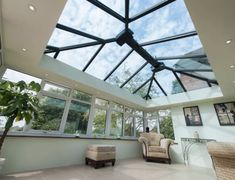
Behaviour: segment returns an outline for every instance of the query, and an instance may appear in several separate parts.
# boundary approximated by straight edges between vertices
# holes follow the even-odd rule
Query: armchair
[[[139,138],[138,140],[141,144],[142,143],[143,154],[143,158],[147,161],[161,161],[168,162],[170,165],[171,163],[171,159],[169,153],[169,148],[170,146],[173,142],[173,140],[164,138],[164,135],[155,133],[142,133]]]
[[[208,142],[207,145],[208,151],[212,159],[214,167],[218,180],[233,180],[235,177],[235,143],[214,142]]]

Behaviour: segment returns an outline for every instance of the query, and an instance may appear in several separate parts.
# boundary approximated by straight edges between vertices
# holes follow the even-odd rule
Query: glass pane
[[[18,122],[14,121],[13,124],[13,125],[10,130],[12,132],[24,131],[23,130],[23,129],[26,123],[25,120],[20,120],[22,121],[16,121]],[[5,125],[7,121],[7,117],[1,116],[0,117],[0,132],[3,131],[4,131]]]
[[[138,54],[135,52],[133,52],[118,68],[107,80],[107,82],[108,82],[115,85],[119,86],[141,67],[146,61]]]
[[[66,4],[64,9],[60,17],[59,22],[60,23],[65,25],[82,31],[102,38],[112,38],[114,37],[123,30],[124,26],[124,24],[120,21],[92,4],[85,0],[79,0],[81,1],[73,0],[69,0]]]
[[[103,80],[106,76],[121,60],[130,50],[130,47],[127,45],[120,46],[115,42],[113,43],[109,43],[105,45],[101,51],[90,65],[86,71],[88,73],[98,78]]]
[[[200,89],[208,87],[208,83],[205,81],[204,81],[194,78],[191,77],[186,75],[177,73],[178,76],[183,84],[187,91],[191,91],[193,90]]]
[[[116,103],[113,103],[113,107],[112,108],[117,111],[123,112],[124,108],[124,106]]]
[[[125,117],[124,132],[124,136],[134,136],[134,117],[128,116],[126,117]]]
[[[65,105],[65,101],[63,100],[50,97],[44,96],[40,101],[43,114],[39,117],[33,121],[32,125],[32,129],[39,130],[44,130],[55,131],[59,130],[60,125],[64,110]]]
[[[145,86],[138,90],[135,94],[136,94],[144,98],[146,97],[148,91],[149,85],[150,87],[150,82],[148,82]]]
[[[92,131],[92,132],[95,136],[96,134],[101,135],[105,134],[106,118],[106,110],[96,109],[95,108],[95,113],[93,122]]]
[[[158,111],[159,117],[170,116],[171,116],[171,111],[169,110],[160,110]]]
[[[53,53],[48,53],[44,55],[46,55],[51,57],[54,58],[55,52]]]
[[[86,93],[76,90],[74,90],[73,93],[73,98],[84,101],[89,102],[91,102],[92,98],[92,96]]]
[[[157,57],[163,57],[174,56],[191,54],[194,51],[196,51],[202,48],[202,45],[198,36],[193,36],[191,37],[186,38],[170,41],[167,42],[151,45],[143,47],[153,56]]]
[[[96,98],[95,103],[97,105],[103,106],[107,106],[108,105],[108,101],[102,99]]]
[[[162,96],[164,96],[164,94],[157,84],[155,83],[157,82],[153,81],[150,91],[149,95],[150,95],[151,98],[156,98]]]
[[[130,0],[130,16],[136,15],[136,14],[146,10],[147,9],[160,2],[164,0],[144,0],[146,1],[138,0]]]
[[[157,119],[153,119],[151,118],[152,119],[147,119],[147,122],[150,132],[157,132],[155,133],[159,132],[157,130]]]
[[[98,46],[90,46],[92,47],[87,47],[70,50],[68,50],[60,52],[57,58],[57,60],[58,60],[62,62],[80,70],[82,70],[89,61],[94,54],[97,50],[100,47]]]
[[[135,90],[151,77],[153,72],[152,73],[151,68],[152,66],[148,64],[147,66],[146,66],[138,73],[123,87],[127,89],[131,92],[133,92]]]
[[[172,120],[170,116],[167,116],[163,117],[159,119],[160,121],[160,133],[164,135],[165,138],[175,139],[174,136],[174,132]]]
[[[90,105],[75,101],[71,101],[71,105],[70,106],[68,115],[66,123],[65,130],[64,132],[67,133],[72,134],[77,133],[82,134],[86,134],[88,121],[89,117]]]
[[[125,108],[125,112],[131,114],[132,114],[134,110],[132,108],[126,107]]]
[[[113,136],[119,137],[122,136],[122,129],[123,117],[123,113],[119,112],[113,111],[111,117],[111,126],[110,135]]]
[[[125,1],[123,0],[98,0],[116,12],[123,16],[124,16],[125,12],[124,13],[125,7]]]
[[[143,111],[137,110],[136,110],[132,113],[136,116],[144,117],[143,116]]]
[[[136,137],[139,137],[142,132],[143,134],[143,118],[141,117],[137,117],[135,118],[136,122],[135,120],[136,130]]]
[[[41,79],[25,74],[20,72],[9,69],[7,69],[4,74],[2,79],[5,80],[7,80],[13,82],[17,82],[23,80],[27,83],[30,83],[31,81],[35,81],[35,82],[40,84],[41,83]]]
[[[54,93],[61,95],[69,96],[67,95],[69,95],[69,91],[71,91],[67,88],[53,84],[49,83],[46,83],[43,89],[45,91],[51,92]]]
[[[177,0],[172,3],[145,16],[135,21],[130,24],[130,28],[133,30],[135,39],[140,42],[144,42],[153,40],[178,34],[191,31],[195,29],[189,14],[183,0]],[[148,7],[160,1],[158,0],[153,1],[149,0],[145,1],[137,0],[139,1],[133,0],[132,0],[135,7],[139,8],[140,10],[144,9],[141,7]]]
[[[146,113],[146,118],[157,117],[158,116],[158,112],[150,112]]]
[[[155,77],[161,86],[167,94],[175,94],[183,92],[183,90],[179,83],[172,72],[167,70],[163,70],[155,74]]]
[[[78,34],[70,33],[70,32],[55,28],[50,39],[48,43],[48,45],[51,45],[57,47],[61,47],[73,45],[85,43],[95,41],[93,40],[82,36],[76,35]]]

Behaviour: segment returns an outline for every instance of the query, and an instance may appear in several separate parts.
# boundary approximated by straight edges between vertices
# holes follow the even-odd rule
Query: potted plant
[[[1,134],[0,135],[0,156],[3,143],[7,135],[7,134],[12,126],[14,121],[18,121],[25,120],[26,124],[28,124],[32,118],[37,118],[39,110],[39,101],[36,95],[40,90],[41,88],[39,84],[33,81],[28,84],[27,85],[24,81],[20,81],[16,83],[13,83],[9,81],[0,81],[0,116],[3,116],[7,118],[3,133]],[[0,170],[3,163],[4,165],[5,158],[0,158]]]

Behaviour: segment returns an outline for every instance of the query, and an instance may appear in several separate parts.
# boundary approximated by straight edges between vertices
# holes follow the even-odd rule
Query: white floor
[[[146,162],[141,159],[133,159],[131,160],[124,160],[116,163],[115,167],[108,165],[103,168],[95,169],[89,166],[82,165],[78,166],[61,167],[59,168],[41,170],[29,172],[12,174],[0,177],[1,180],[216,180],[215,172],[211,169],[200,168],[194,167],[187,167],[183,165],[179,164],[172,164],[172,165],[157,163]]]

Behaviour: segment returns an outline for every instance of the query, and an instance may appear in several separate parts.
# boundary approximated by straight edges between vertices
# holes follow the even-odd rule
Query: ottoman
[[[115,163],[116,151],[116,147],[112,145],[100,145],[96,144],[98,145],[89,145],[87,148],[85,161],[87,166],[90,163],[96,170],[98,167],[102,167],[105,166],[105,163],[111,162],[113,167]]]

